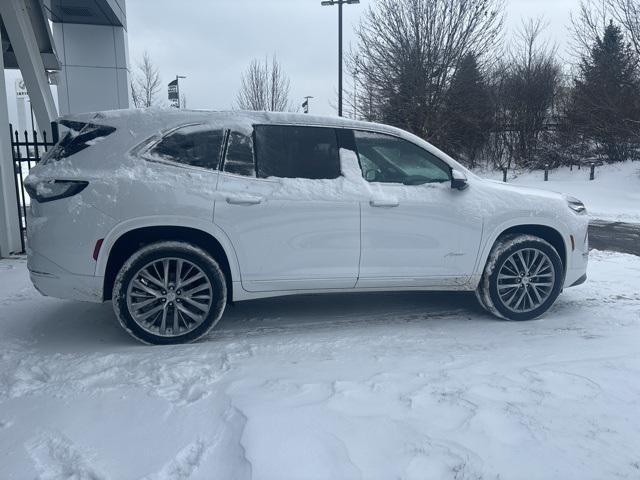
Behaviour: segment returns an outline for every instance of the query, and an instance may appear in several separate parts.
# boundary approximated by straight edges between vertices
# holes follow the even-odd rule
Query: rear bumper
[[[59,298],[99,303],[103,302],[102,290],[103,278],[101,277],[74,274],[65,270],[38,253],[30,252],[27,264],[31,280],[34,286],[42,295]]]

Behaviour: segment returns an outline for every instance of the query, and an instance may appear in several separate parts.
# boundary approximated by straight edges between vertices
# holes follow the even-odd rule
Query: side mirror
[[[372,182],[376,180],[377,174],[375,170],[371,169],[369,170],[367,170],[365,174],[365,179],[370,182]]]
[[[451,189],[463,190],[468,187],[468,180],[465,174],[459,170],[451,169]]]

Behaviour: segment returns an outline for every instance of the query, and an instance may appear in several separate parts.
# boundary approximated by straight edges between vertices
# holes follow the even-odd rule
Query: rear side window
[[[229,134],[224,165],[224,172],[246,176],[255,177],[255,167],[253,142],[251,137],[232,130]]]
[[[168,161],[214,170],[218,167],[224,134],[223,130],[217,130],[205,125],[192,125],[180,128],[168,134],[147,152],[146,157],[152,160],[159,160]]]
[[[335,130],[331,128],[290,126],[260,125],[255,127],[257,163],[257,170],[258,176],[263,178],[270,177],[320,179],[337,179],[341,174],[339,152]]]
[[[68,129],[66,135],[55,145],[42,162],[44,164],[48,163],[52,161],[57,161],[75,154],[94,145],[117,130],[113,127],[75,121],[63,120],[59,123]]]

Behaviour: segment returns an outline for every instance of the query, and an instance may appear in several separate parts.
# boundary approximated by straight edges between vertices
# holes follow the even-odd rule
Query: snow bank
[[[572,171],[567,166],[549,172],[549,182],[544,182],[544,171],[517,172],[509,177],[508,182],[518,185],[530,186],[569,194],[581,200],[585,203],[590,216],[594,218],[617,221],[640,222],[640,162],[627,162],[596,167],[595,180],[589,182],[589,167],[583,167],[579,170],[575,165]],[[502,180],[502,172],[487,172],[484,177]]]

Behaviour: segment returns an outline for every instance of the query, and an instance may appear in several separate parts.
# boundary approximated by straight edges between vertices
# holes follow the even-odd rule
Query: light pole
[[[315,98],[312,96],[305,96],[304,98],[305,100],[302,105],[305,114],[308,114],[310,109],[310,107],[309,100]]]
[[[177,108],[180,109],[181,107],[181,101],[179,85],[179,79],[184,79],[188,78],[186,76],[176,75],[176,82],[177,102]]]
[[[354,108],[353,106],[354,112],[354,119],[357,120],[357,90],[358,72],[359,74],[358,67],[358,58],[356,55],[355,61],[355,65],[353,70],[354,92]]]
[[[343,56],[343,30],[342,26],[343,22],[343,4],[359,4],[361,0],[326,0],[321,2],[321,6],[329,6],[338,5],[338,47],[339,49],[338,54],[339,58],[338,77],[338,116],[342,116],[343,109],[342,107],[343,103],[342,99],[343,93],[343,82],[342,78],[343,62],[342,58]]]

